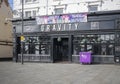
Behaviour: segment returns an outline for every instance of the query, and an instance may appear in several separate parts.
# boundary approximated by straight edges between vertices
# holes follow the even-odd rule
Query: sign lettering
[[[71,23],[67,24],[66,23],[62,24],[47,24],[49,25],[44,24],[40,25],[40,30],[43,32],[48,31],[46,32],[55,31],[60,31],[73,30],[79,30],[80,23],[79,25],[79,23]]]

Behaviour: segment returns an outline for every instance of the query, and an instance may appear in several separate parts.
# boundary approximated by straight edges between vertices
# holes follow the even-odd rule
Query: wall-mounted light
[[[57,40],[59,43],[61,41],[61,37],[58,37]]]

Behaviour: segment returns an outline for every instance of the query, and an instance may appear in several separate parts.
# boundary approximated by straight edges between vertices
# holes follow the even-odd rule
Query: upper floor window
[[[39,1],[37,0],[23,0],[25,4],[26,3],[31,3],[34,2],[32,3]],[[20,0],[20,4],[22,4],[22,0]]]
[[[89,12],[93,12],[98,11],[98,5],[90,5],[89,4],[88,9]]]
[[[38,0],[33,0],[33,2],[36,2]]]
[[[38,0],[25,0],[25,3],[29,3],[36,2]]]
[[[32,2],[32,0],[25,0],[25,3]]]
[[[54,9],[55,13],[56,14],[62,14],[63,12],[63,8],[56,8]]]
[[[25,17],[31,17],[31,11],[26,11],[25,13]]]
[[[52,0],[55,1],[63,1],[61,0]]]
[[[30,11],[25,11],[25,17],[27,17],[36,16],[37,12],[36,10],[32,10]]]
[[[33,10],[33,16],[36,16],[37,13],[36,10]]]
[[[20,4],[22,4],[22,0],[20,0]]]

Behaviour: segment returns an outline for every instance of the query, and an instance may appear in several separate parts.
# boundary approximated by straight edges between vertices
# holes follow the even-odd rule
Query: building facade
[[[13,55],[12,51],[13,53],[12,40],[12,23],[9,21],[7,20],[10,18],[12,18],[12,11],[9,5],[7,0],[0,0],[0,60],[3,60],[8,58],[12,60]]]
[[[47,16],[49,15],[40,16],[36,18],[28,18],[24,19],[24,30],[23,28],[25,40],[24,43],[24,53],[23,57],[24,61],[28,61],[47,62],[52,62],[65,61],[79,63],[80,56],[79,55],[80,52],[91,52],[92,56],[92,63],[112,63],[116,62],[116,58],[118,63],[120,57],[120,29],[119,31],[120,25],[120,10],[116,10],[114,11],[107,11],[93,12],[73,13],[64,14],[52,15]],[[21,19],[15,19],[14,21],[13,19],[14,31],[14,39],[15,37],[14,44],[14,58],[17,62],[21,60],[21,43],[20,38],[22,29],[21,28]]]
[[[47,15],[60,14],[77,13],[83,12],[87,12],[102,11],[117,10],[119,10],[120,8],[120,0],[24,0],[24,17],[31,17],[43,15]],[[22,7],[22,0],[13,0],[13,2],[14,18],[18,18],[21,17]]]

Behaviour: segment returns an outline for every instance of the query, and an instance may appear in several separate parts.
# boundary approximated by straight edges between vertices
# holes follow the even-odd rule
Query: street
[[[9,62],[0,62],[0,84],[120,84],[120,67],[119,65],[111,64],[98,64],[84,65],[72,63],[24,63],[24,65],[21,65],[21,63]]]

